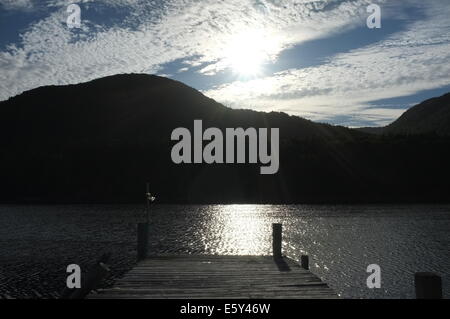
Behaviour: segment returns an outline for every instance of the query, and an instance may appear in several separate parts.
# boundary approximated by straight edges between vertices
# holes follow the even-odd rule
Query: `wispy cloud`
[[[32,8],[33,6],[32,0],[0,0],[0,7],[6,10],[27,10]]]
[[[278,50],[271,53],[275,56],[290,45],[331,32],[335,32],[355,22],[357,12],[362,10],[368,1],[362,0],[345,1],[338,5],[338,1],[279,1],[273,2],[232,0],[219,2],[214,0],[200,1],[183,0],[151,2],[135,0],[98,1],[109,6],[128,6],[129,13],[119,25],[112,25],[107,29],[96,23],[83,20],[84,32],[75,32],[68,29],[65,24],[67,14],[65,5],[54,11],[46,18],[32,25],[21,37],[21,42],[12,44],[6,51],[0,52],[0,63],[2,67],[0,100],[39,85],[50,84],[73,83],[120,72],[156,72],[162,64],[178,59],[193,57],[190,62],[211,65],[205,70],[214,73],[226,68],[224,52],[227,45],[234,35],[248,28],[263,30],[267,33],[278,34],[281,40]],[[48,1],[47,5],[63,5],[62,1]]]

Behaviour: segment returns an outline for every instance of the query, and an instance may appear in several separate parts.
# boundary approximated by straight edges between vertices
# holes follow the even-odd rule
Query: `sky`
[[[199,90],[204,94],[232,108],[246,108],[262,111],[279,111],[316,121],[353,127],[364,126],[382,126],[391,123],[410,107],[426,99],[450,92],[450,0],[176,0],[0,0],[0,100],[4,100],[28,90],[41,86],[73,84],[119,73],[147,73],[173,78]],[[371,3],[381,7],[381,28],[368,28],[366,19],[372,14],[366,10]],[[67,11],[72,2],[80,7],[81,19],[80,28],[70,28],[67,21],[71,13]]]

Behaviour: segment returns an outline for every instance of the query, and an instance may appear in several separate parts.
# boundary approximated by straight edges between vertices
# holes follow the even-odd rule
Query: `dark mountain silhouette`
[[[235,110],[225,107],[184,84],[161,77],[145,75],[117,75],[77,85],[40,87],[0,103],[0,201],[17,203],[32,202],[53,203],[142,202],[145,182],[149,181],[160,202],[175,203],[260,203],[404,202],[449,201],[447,187],[450,176],[449,159],[450,140],[444,137],[420,135],[411,137],[376,136],[342,127],[320,124],[282,113],[265,113],[248,110]],[[174,128],[182,127],[192,128],[194,119],[202,119],[204,127],[280,128],[280,169],[277,175],[260,175],[260,164],[202,164],[180,165],[173,164],[170,155],[174,143],[169,139]]]
[[[450,92],[440,97],[429,99],[409,109],[397,120],[385,128],[385,133],[392,134],[427,134],[434,133],[440,135],[450,135]]]
[[[376,134],[406,135],[429,134],[433,134],[446,136],[450,136],[450,93],[445,94],[445,95],[427,100],[409,109],[398,119],[386,127],[374,128],[361,128],[360,131]]]

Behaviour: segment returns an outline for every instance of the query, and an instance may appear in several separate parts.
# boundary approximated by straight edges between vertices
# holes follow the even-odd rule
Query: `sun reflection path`
[[[203,242],[207,250],[214,254],[254,255],[269,255],[271,252],[271,227],[273,220],[270,216],[270,207],[265,205],[225,205],[221,206],[215,206],[215,210],[211,217],[206,230],[209,235],[204,238]]]

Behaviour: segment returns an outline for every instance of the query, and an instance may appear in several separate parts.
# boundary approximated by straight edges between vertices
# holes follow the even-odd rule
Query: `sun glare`
[[[232,37],[227,46],[227,50],[226,55],[227,63],[234,73],[244,77],[256,77],[262,74],[264,64],[268,63],[279,51],[279,45],[278,45],[275,37],[258,30],[247,30]]]

